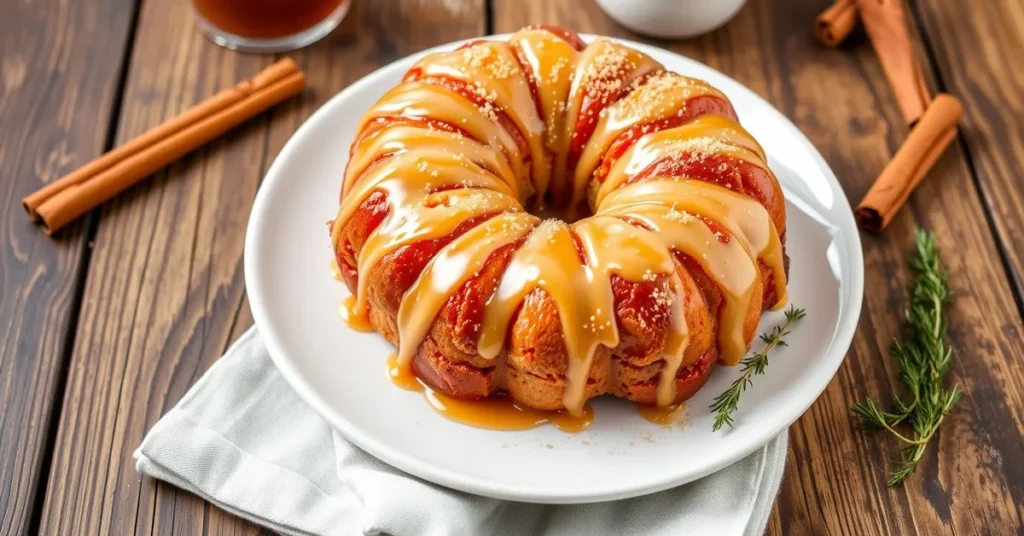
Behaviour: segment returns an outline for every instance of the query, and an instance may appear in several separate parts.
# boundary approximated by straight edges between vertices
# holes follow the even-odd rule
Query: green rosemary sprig
[[[740,396],[751,383],[753,376],[763,374],[768,362],[768,352],[776,346],[788,346],[783,337],[788,335],[793,324],[805,316],[805,310],[795,308],[792,304],[785,314],[786,320],[784,324],[777,326],[769,333],[761,334],[760,338],[765,344],[764,348],[759,352],[741,361],[741,377],[734,381],[729,388],[717,396],[709,408],[716,413],[713,431],[717,431],[725,425],[732,427],[734,423],[732,413],[737,409]]]
[[[906,341],[894,340],[890,348],[890,354],[899,364],[900,378],[908,393],[908,399],[893,395],[891,411],[884,411],[870,398],[852,405],[852,412],[861,417],[861,428],[886,430],[903,443],[900,460],[894,463],[894,470],[887,482],[890,487],[900,484],[914,472],[925,451],[927,444],[961,396],[957,385],[948,390],[943,387],[943,378],[950,365],[953,350],[945,344],[946,325],[942,310],[952,297],[947,282],[948,274],[942,266],[934,235],[918,230],[915,239],[915,255],[909,260],[916,276],[911,288],[911,304],[907,315],[908,337]],[[905,435],[894,428],[903,422],[909,426],[911,433]]]

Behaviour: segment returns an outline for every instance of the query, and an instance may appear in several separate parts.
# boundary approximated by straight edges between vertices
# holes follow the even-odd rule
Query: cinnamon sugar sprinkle
[[[680,112],[685,111],[685,103],[694,96],[710,92],[710,88],[698,80],[669,72],[662,72],[633,82],[629,93],[613,106],[616,114],[622,117],[645,117],[653,114],[663,117],[672,113],[676,110]]]
[[[705,136],[692,138],[676,139],[666,142],[663,146],[666,151],[666,160],[678,163],[687,164],[704,162],[711,157],[718,157],[743,148],[715,137]]]
[[[602,49],[585,68],[580,77],[581,85],[585,85],[593,96],[599,100],[607,100],[620,94],[624,89],[628,76],[637,68],[637,64],[631,60],[626,47],[608,41],[600,40],[590,46],[600,46]]]
[[[483,43],[466,48],[459,51],[459,58],[464,65],[475,70],[483,70],[493,80],[504,80],[516,73],[519,69],[515,64],[503,55],[495,52],[496,44],[488,43]]]

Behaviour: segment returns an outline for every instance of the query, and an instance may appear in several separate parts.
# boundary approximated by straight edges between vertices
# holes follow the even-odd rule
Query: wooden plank
[[[1017,0],[995,0],[978,3],[944,2],[933,0],[912,0],[913,9],[941,77],[940,82],[944,89],[960,98],[965,108],[965,118],[961,125],[961,138],[970,155],[972,167],[984,202],[990,213],[1013,284],[1020,311],[1024,314],[1024,226],[1024,194],[1021,171],[1024,167],[1024,78],[1014,61],[1024,55],[1024,4]]]
[[[1010,0],[965,4],[915,0],[910,2],[916,25],[924,40],[942,89],[956,95],[964,105],[965,114],[960,131],[961,146],[969,156],[969,164],[983,205],[989,216],[1019,314],[1024,315],[1024,211],[1024,195],[1020,170],[1024,162],[1024,78],[1009,58],[1019,58],[1024,51],[1024,4]],[[1024,373],[1017,365],[1024,354],[1021,350],[1022,332],[1019,323],[1006,322],[999,326],[1002,334],[992,341],[1004,351],[1008,359],[993,364],[991,377],[978,382],[978,389],[987,395],[977,399],[984,412],[996,416],[1005,426],[986,427],[994,442],[1004,446],[996,451],[981,451],[979,458],[1006,471],[1016,515],[984,503],[998,498],[973,496],[974,488],[953,491],[953,499],[986,506],[972,519],[955,525],[958,532],[965,533],[984,527],[1016,526],[1019,532],[1024,533],[1024,466],[1016,456],[1003,456],[1004,452],[1024,452],[1021,430],[1024,425]],[[1001,301],[1009,301],[1004,288],[986,289],[983,280],[977,280],[977,287],[1000,293]],[[995,258],[986,263],[992,271],[1001,271]]]
[[[122,61],[131,32],[134,0],[101,0],[85,3],[44,0],[33,2],[0,0],[0,119],[0,196],[3,218],[0,229],[4,237],[0,251],[0,503],[0,535],[29,533],[38,514],[40,493],[45,482],[68,353],[86,259],[86,223],[77,223],[52,240],[26,218],[20,201],[23,196],[79,166],[104,150],[122,71]]]
[[[773,534],[870,534],[1013,533],[1021,526],[1024,476],[1018,458],[1024,450],[1024,376],[1014,364],[1024,352],[1022,324],[964,154],[956,147],[941,159],[936,169],[883,236],[863,235],[866,264],[866,293],[860,325],[847,359],[833,382],[809,411],[791,429],[787,473],[769,528]],[[784,10],[769,0],[752,0],[727,26],[702,38],[680,42],[659,41],[654,43],[695,58],[739,80],[779,108],[815,143],[838,175],[849,198],[859,200],[907,133],[878,63],[861,32],[839,50],[819,48],[810,37],[810,23],[827,2],[815,0],[788,3]],[[856,431],[848,407],[866,395],[885,398],[899,382],[886,349],[899,332],[910,274],[905,264],[915,225],[936,232],[956,297],[950,312],[951,340],[959,352],[951,376],[967,393],[930,448],[920,470],[903,488],[886,488],[887,462],[898,453],[889,437]],[[544,22],[561,24],[583,31],[642,39],[624,30],[597,10],[569,0],[554,0],[526,5],[512,0],[494,0],[495,32],[513,31],[526,24]]]
[[[42,525],[45,534],[201,533],[254,534],[257,530],[189,494],[136,474],[131,454],[147,431],[252,321],[245,301],[242,262],[243,241],[249,210],[264,171],[291,134],[319,105],[350,83],[389,61],[439,43],[484,32],[483,6],[480,0],[438,3],[404,0],[384,3],[356,1],[341,28],[326,40],[292,55],[308,75],[309,89],[300,101],[286,103],[120,196],[102,208],[73,354]],[[177,0],[148,0],[143,6],[124,99],[118,139],[123,141],[235,81],[250,76],[274,58],[225,51],[203,39],[193,22],[188,3]]]

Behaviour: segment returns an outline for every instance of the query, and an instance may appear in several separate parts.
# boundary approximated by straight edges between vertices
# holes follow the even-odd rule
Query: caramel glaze
[[[369,332],[373,331],[373,327],[370,322],[368,317],[355,312],[356,300],[354,296],[349,296],[343,299],[339,307],[339,318],[352,329],[359,332]]]
[[[361,332],[372,332],[373,328],[367,317],[359,315],[354,313],[355,301],[354,296],[349,296],[343,299],[339,307],[339,318],[353,330]],[[335,258],[331,260],[330,267],[331,273],[333,278],[338,281],[344,281],[344,275]]]
[[[400,388],[423,393],[430,406],[440,415],[450,420],[480,428],[496,430],[513,431],[530,429],[546,424],[550,424],[565,432],[576,433],[583,431],[593,422],[593,409],[588,405],[577,415],[564,410],[558,411],[543,411],[519,404],[510,398],[501,394],[479,400],[465,400],[449,396],[432,389],[417,378],[410,369],[398,364],[398,353],[389,356],[387,372],[389,380]]]
[[[332,258],[330,262],[330,271],[332,276],[335,280],[340,282],[344,282],[344,278],[336,259]]]
[[[655,424],[666,426],[674,424],[685,414],[686,409],[683,403],[662,406],[654,405],[638,405],[637,408],[641,416],[646,420]]]
[[[372,325],[398,346],[392,379],[410,376],[438,316],[460,302],[458,336],[476,336],[476,347],[460,348],[465,360],[458,365],[479,370],[483,380],[463,394],[485,396],[503,391],[502,381],[515,372],[535,383],[562,387],[560,406],[579,419],[589,397],[611,390],[632,398],[631,388],[600,377],[611,367],[642,366],[635,374],[653,374],[657,406],[679,403],[678,383],[696,369],[707,375],[711,355],[732,366],[748,351],[761,309],[781,307],[786,302],[785,207],[776,179],[768,168],[763,150],[739,125],[726,97],[704,82],[668,72],[645,54],[602,38],[583,48],[563,31],[537,27],[520,31],[507,42],[483,41],[425,57],[362,118],[344,180],[341,206],[332,226],[332,240],[342,275],[356,297],[349,308],[349,325],[371,324],[370,275],[383,262],[400,277],[373,299],[380,310]],[[552,371],[522,370],[523,362],[505,364],[512,328],[539,292],[554,305],[567,357],[564,367]],[[632,351],[622,337],[622,298],[633,289],[645,289],[647,308],[633,315],[641,324],[628,326],[630,334],[662,327],[651,363],[628,365],[621,357]],[[428,398],[449,417],[492,428],[463,401],[434,391]],[[595,215],[572,223],[536,218],[524,209],[549,204],[570,214],[582,209]],[[514,426],[536,426],[531,412],[517,408]],[[469,287],[480,294],[475,302],[461,298]],[[498,272],[490,263],[500,254],[505,263]],[[516,405],[499,399],[489,411]],[[697,311],[712,307],[710,321]],[[605,371],[595,376],[598,357]],[[693,328],[702,342],[691,344]]]

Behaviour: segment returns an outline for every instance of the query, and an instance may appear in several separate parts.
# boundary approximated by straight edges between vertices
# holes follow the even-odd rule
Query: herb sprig
[[[891,411],[884,411],[870,398],[852,405],[852,412],[861,417],[861,427],[867,429],[881,429],[890,433],[902,443],[900,460],[894,463],[893,472],[887,482],[890,487],[900,484],[915,471],[928,443],[961,396],[961,392],[956,385],[948,390],[943,387],[943,378],[951,363],[952,349],[945,344],[944,339],[947,328],[943,310],[951,298],[947,273],[942,266],[934,235],[918,230],[915,239],[915,253],[910,262],[916,276],[911,288],[911,305],[907,314],[908,338],[903,342],[894,339],[889,353],[899,364],[901,381],[905,385],[909,398],[893,397]],[[904,435],[894,427],[905,422],[913,433]]]
[[[715,398],[710,409],[716,413],[713,431],[717,431],[725,425],[732,427],[734,423],[732,413],[737,409],[740,396],[748,386],[752,385],[753,376],[763,374],[768,363],[768,352],[777,346],[788,346],[783,337],[788,335],[792,326],[798,321],[805,316],[805,310],[795,308],[792,304],[785,314],[786,320],[784,324],[777,326],[769,333],[761,334],[760,338],[765,344],[764,348],[759,352],[741,361],[741,377],[734,381],[731,386]]]

